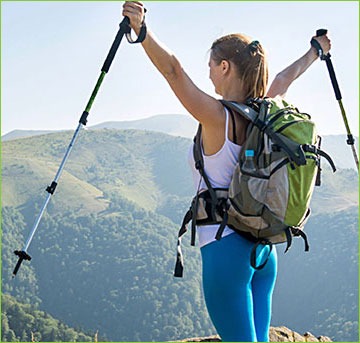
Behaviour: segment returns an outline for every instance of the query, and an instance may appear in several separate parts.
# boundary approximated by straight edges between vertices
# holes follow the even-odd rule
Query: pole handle
[[[319,29],[316,31],[316,35],[317,37],[322,36],[327,34],[327,29]]]
[[[340,101],[342,98],[342,97],[338,83],[335,73],[334,68],[332,62],[330,58],[330,54],[327,54],[325,60],[328,70],[329,74],[333,87],[336,99],[336,100]]]
[[[119,25],[119,30],[107,56],[102,68],[101,71],[107,73],[109,70],[111,64],[117,51],[123,37],[125,34],[129,43],[141,43],[145,39],[147,31],[145,21],[143,22],[140,33],[136,40],[132,40],[131,33],[130,20],[126,15]],[[146,13],[146,8],[145,11]]]
[[[128,17],[124,17],[124,18],[120,24],[120,27],[118,31],[114,41],[105,60],[102,68],[101,71],[106,73],[108,72],[114,58],[122,39],[124,34],[129,33],[131,29],[129,25],[130,21]]]

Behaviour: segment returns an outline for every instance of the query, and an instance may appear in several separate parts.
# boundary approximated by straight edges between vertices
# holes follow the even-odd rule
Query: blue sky
[[[101,67],[116,34],[121,17],[122,2],[116,1],[2,1],[1,6],[2,126],[2,134],[18,129],[75,129],[100,73]],[[308,50],[310,38],[318,28],[327,28],[332,42],[332,59],[343,97],[343,102],[352,132],[358,136],[359,52],[359,6],[357,1],[321,1],[317,2],[301,1],[197,1],[145,1],[147,12],[146,21],[149,27],[178,57],[189,75],[199,87],[214,96],[212,85],[208,77],[208,50],[214,40],[222,35],[233,32],[243,32],[260,41],[268,50],[270,78]],[[88,119],[89,126],[106,121],[132,120],[159,114],[187,114],[166,83],[147,59],[140,45],[130,45],[124,39],[112,65],[101,87]],[[338,134],[346,132],[324,61],[316,61],[304,75],[294,83],[287,95],[287,99],[312,116],[321,134]]]

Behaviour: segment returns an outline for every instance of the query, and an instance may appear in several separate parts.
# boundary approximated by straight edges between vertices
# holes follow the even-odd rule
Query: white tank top
[[[211,184],[214,188],[228,188],[230,184],[233,173],[241,148],[242,147],[230,141],[228,137],[229,113],[225,107],[226,118],[225,131],[225,142],[219,151],[212,155],[205,155],[202,150],[205,172],[208,177]],[[213,225],[197,226],[198,239],[200,247],[215,241],[215,236],[219,228],[219,224]],[[195,189],[198,190],[200,181],[200,186],[199,190],[207,189],[205,182],[201,177],[198,170],[195,167],[195,163],[193,155],[193,145],[189,152],[189,158],[188,158],[192,173]],[[222,236],[223,237],[235,232],[228,227],[226,227]]]

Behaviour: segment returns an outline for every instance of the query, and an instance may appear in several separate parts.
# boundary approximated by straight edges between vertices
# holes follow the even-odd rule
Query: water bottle
[[[255,173],[256,170],[254,162],[254,150],[250,150],[250,149],[245,151],[245,160],[242,166],[242,168],[243,172],[250,173]]]

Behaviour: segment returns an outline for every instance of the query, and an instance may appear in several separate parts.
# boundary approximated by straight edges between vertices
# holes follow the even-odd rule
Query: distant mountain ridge
[[[109,129],[133,129],[160,132],[176,136],[186,137],[189,138],[193,136],[196,130],[197,124],[196,120],[189,115],[181,115],[177,114],[169,115],[163,114],[165,115],[156,115],[146,118],[134,120],[118,121],[109,121],[86,127],[88,130]],[[57,130],[14,130],[1,137],[2,141],[5,141],[23,138],[57,132]]]
[[[157,115],[151,117],[137,120],[129,121],[120,121],[106,122],[89,127],[89,129],[134,129],[143,130],[166,133],[175,136],[179,136],[189,138],[193,137],[196,130],[197,124],[196,120],[189,115]]]
[[[53,133],[59,131],[55,130],[26,130],[16,129],[2,136],[1,139],[2,142],[12,140],[25,138],[35,136]]]
[[[142,119],[125,121],[114,121],[106,122],[87,127],[85,128],[88,130],[113,129],[121,130],[128,129],[132,129],[149,131],[165,133],[174,136],[189,138],[193,138],[194,134],[196,133],[197,123],[190,115],[181,115],[177,114],[169,115],[163,114],[165,115],[157,115]],[[328,153],[333,159],[338,168],[348,168],[355,169],[355,166],[350,146],[348,146],[346,142],[347,138],[345,134],[343,135],[326,135],[322,137],[322,149]],[[2,136],[2,142],[6,141],[24,138],[58,132],[59,131],[43,130],[14,130]],[[358,137],[354,136],[356,143],[358,142]],[[357,149],[358,144],[356,144]]]

